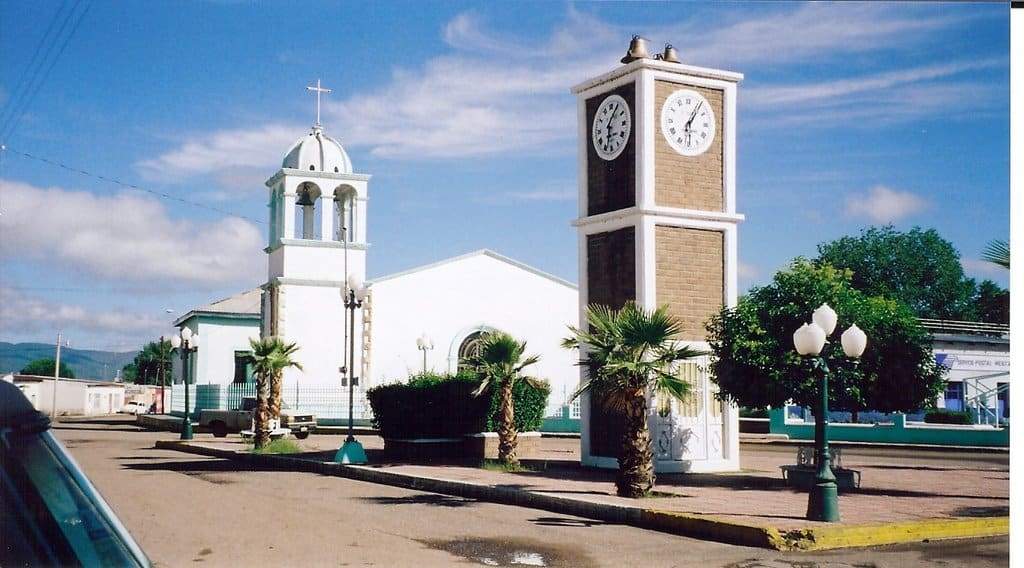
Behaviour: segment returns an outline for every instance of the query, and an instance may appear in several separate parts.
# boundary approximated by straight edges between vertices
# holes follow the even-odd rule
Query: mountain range
[[[137,352],[117,352],[93,350],[82,350],[66,347],[61,350],[61,362],[69,367],[77,378],[86,378],[104,380],[112,380],[122,367],[133,360]],[[34,359],[55,358],[55,345],[42,343],[13,343],[0,342],[0,374],[19,371]]]

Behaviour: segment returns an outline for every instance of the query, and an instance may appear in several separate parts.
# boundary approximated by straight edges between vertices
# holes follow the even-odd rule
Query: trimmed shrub
[[[948,424],[968,425],[973,423],[973,418],[970,412],[966,411],[955,411],[944,409],[933,409],[926,412],[924,416],[925,423]]]
[[[368,389],[367,395],[374,417],[373,424],[385,439],[438,438],[456,438],[467,434],[493,430],[497,423],[498,398],[496,392],[476,397],[472,396],[480,381],[474,372],[462,371],[453,375],[429,373],[416,375],[410,378],[408,382],[383,385]],[[513,394],[517,428],[521,431],[537,430],[542,422],[550,388],[534,389],[523,381],[516,385]]]

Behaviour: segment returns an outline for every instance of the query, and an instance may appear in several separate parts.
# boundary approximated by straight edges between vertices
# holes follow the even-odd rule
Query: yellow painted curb
[[[838,548],[872,546],[916,542],[928,540],[998,536],[1009,534],[1009,517],[985,517],[961,519],[930,519],[926,520],[867,525],[813,527],[782,532],[785,550],[822,550]]]
[[[641,513],[641,522],[645,525],[655,527],[663,531],[690,537],[702,538],[746,546],[786,550],[786,542],[779,530],[773,526],[746,524],[723,520],[712,516],[653,509],[644,509]]]

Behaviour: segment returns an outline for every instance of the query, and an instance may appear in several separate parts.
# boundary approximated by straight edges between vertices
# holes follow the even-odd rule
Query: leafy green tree
[[[599,305],[591,305],[587,311],[588,328],[584,330],[570,326],[571,336],[563,340],[563,347],[580,350],[583,357],[579,364],[586,369],[587,378],[573,398],[588,391],[595,401],[622,416],[624,421],[622,444],[618,459],[617,492],[620,496],[636,498],[648,494],[655,482],[651,438],[647,423],[647,394],[650,390],[663,398],[685,399],[690,389],[690,384],[672,372],[674,363],[704,354],[689,347],[679,347],[673,338],[681,331],[681,322],[667,312],[667,305],[649,312],[631,302],[618,310]]]
[[[302,369],[301,365],[291,357],[298,349],[295,343],[287,343],[277,336],[258,339],[250,339],[250,345],[252,350],[253,368],[257,381],[256,409],[254,415],[254,445],[258,450],[270,443],[270,420],[275,417],[279,417],[281,405],[280,399],[282,378],[284,369],[291,367]],[[278,397],[274,403],[274,392]]]
[[[1009,312],[1010,294],[1008,290],[1003,289],[992,281],[986,279],[977,285],[976,291],[973,303],[976,321],[1009,324]]]
[[[539,362],[539,356],[535,355],[525,356],[526,342],[520,342],[510,335],[502,332],[487,333],[482,339],[478,353],[470,360],[470,365],[480,375],[481,383],[474,393],[474,397],[497,388],[499,399],[499,416],[497,433],[499,439],[498,460],[501,464],[515,467],[518,463],[516,454],[517,436],[513,399],[513,389],[517,382],[523,381],[537,388],[543,388],[540,382],[533,378],[524,376],[523,372],[525,368]]]
[[[917,227],[905,232],[896,231],[892,226],[866,228],[858,237],[849,236],[819,245],[816,263],[852,271],[851,285],[869,296],[881,296],[899,301],[909,306],[918,317],[942,319],[967,320],[976,317],[971,303],[975,293],[973,281],[965,277],[958,251],[933,229],[923,230]]]
[[[833,369],[830,408],[855,412],[866,409],[882,411],[911,411],[930,405],[944,388],[944,368],[937,364],[932,352],[930,335],[922,328],[912,310],[900,301],[866,294],[853,286],[851,272],[797,258],[788,269],[777,273],[770,284],[753,289],[732,308],[724,308],[707,323],[708,341],[713,352],[712,375],[723,397],[749,408],[780,407],[788,402],[807,407],[817,406],[818,384],[794,349],[792,339],[794,331],[809,321],[813,310],[826,302],[838,313],[840,326],[822,353]],[[868,335],[867,349],[855,367],[843,354],[838,335],[854,323]]]
[[[158,385],[172,383],[172,365],[173,349],[170,340],[159,340],[149,342],[137,353],[132,362],[122,367],[122,376],[126,382],[132,382],[138,384],[149,384]]]
[[[25,365],[25,367],[21,369],[20,374],[29,375],[46,376],[53,377],[55,368],[55,360],[52,358],[43,358],[31,361]],[[73,370],[62,361],[60,365],[60,376],[63,378],[76,378]]]

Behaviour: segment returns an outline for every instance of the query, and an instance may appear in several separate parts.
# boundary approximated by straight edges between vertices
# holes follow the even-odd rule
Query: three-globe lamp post
[[[185,392],[185,397],[184,418],[182,423],[180,440],[189,440],[193,439],[193,427],[190,418],[190,393],[189,384],[188,361],[189,354],[198,349],[199,339],[198,333],[193,333],[191,329],[187,327],[183,327],[178,335],[174,335],[171,339],[171,344],[173,348],[178,350],[181,358],[182,368],[182,380]]]
[[[348,278],[342,293],[349,321],[349,339],[346,372],[349,392],[348,401],[348,435],[342,447],[336,452],[334,461],[343,464],[363,464],[368,462],[364,449],[354,436],[354,386],[358,378],[354,376],[355,330],[356,310],[362,306],[369,293],[369,288],[358,275],[352,274]]]
[[[840,518],[838,503],[838,489],[835,476],[831,468],[828,440],[828,382],[829,368],[821,353],[828,338],[834,331],[838,322],[838,317],[835,311],[825,303],[812,313],[812,323],[802,325],[793,335],[793,342],[797,353],[808,360],[811,368],[820,371],[820,401],[816,411],[815,430],[815,457],[817,466],[814,484],[810,490],[807,513],[807,519],[812,520],[830,522],[838,522]],[[867,342],[867,335],[854,324],[841,334],[841,344],[845,355],[855,362],[864,352]]]
[[[423,352],[423,372],[425,375],[427,368],[427,351],[434,349],[434,344],[432,339],[424,333],[423,335],[416,340],[417,348]]]

